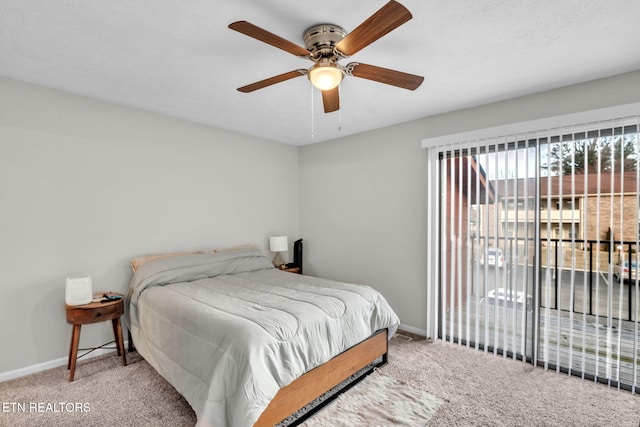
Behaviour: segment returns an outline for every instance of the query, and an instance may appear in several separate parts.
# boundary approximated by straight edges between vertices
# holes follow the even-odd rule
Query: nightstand
[[[299,274],[300,272],[300,268],[298,267],[290,267],[288,268],[278,268],[282,271]]]
[[[73,324],[73,330],[67,367],[70,371],[69,382],[73,381],[75,371],[81,327],[82,325],[96,323],[111,320],[114,334],[117,351],[117,355],[122,357],[123,366],[126,366],[126,357],[122,335],[122,330],[120,321],[120,317],[124,312],[124,295],[122,299],[106,302],[93,302],[85,305],[73,306],[66,305],[66,311],[67,323]]]

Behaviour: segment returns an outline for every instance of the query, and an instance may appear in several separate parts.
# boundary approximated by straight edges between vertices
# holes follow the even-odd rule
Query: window
[[[632,118],[528,133],[472,139],[429,145],[429,198],[432,208],[427,219],[431,239],[428,263],[430,313],[427,328],[435,337],[571,373],[633,390],[640,386],[639,375],[639,311],[635,294],[640,288],[637,276],[630,275],[635,286],[628,286],[629,269],[614,268],[614,250],[624,252],[623,257],[636,257],[640,246],[640,214],[629,207],[639,206],[640,174],[640,116]],[[477,211],[472,233],[468,219],[472,211]]]
[[[564,207],[564,209],[573,210],[574,208],[574,199],[564,199],[563,203]]]
[[[576,225],[572,224],[570,227],[570,229],[568,237],[571,239],[577,239],[579,238],[577,230],[578,227]]]

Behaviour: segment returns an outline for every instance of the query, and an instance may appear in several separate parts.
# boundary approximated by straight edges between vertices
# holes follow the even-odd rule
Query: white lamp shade
[[[288,251],[288,241],[287,236],[271,236],[269,240],[270,251],[273,252],[281,252]]]

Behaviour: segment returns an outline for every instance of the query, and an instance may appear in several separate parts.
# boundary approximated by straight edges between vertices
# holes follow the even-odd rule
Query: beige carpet
[[[425,392],[409,386],[403,382],[383,374],[378,370],[368,376],[355,386],[339,396],[331,403],[301,425],[307,427],[339,427],[362,426],[403,426],[408,427],[425,426],[441,404],[442,400]]]
[[[428,343],[422,340],[395,337],[391,340],[389,364],[380,370],[383,375],[405,383],[411,388],[441,398],[443,402],[429,421],[430,426],[592,426],[638,427],[640,423],[640,396],[562,374],[546,371],[521,362],[516,362],[439,341]],[[194,413],[184,399],[142,359],[136,353],[128,354],[129,366],[123,367],[116,355],[80,361],[76,371],[76,381],[68,383],[68,372],[62,367],[6,382],[0,383],[1,426],[193,426],[196,420]],[[69,403],[73,405],[74,412],[66,412]],[[26,411],[21,411],[17,404],[22,404]],[[37,405],[30,411],[31,404]]]
[[[122,367],[121,357],[113,356],[105,356],[79,361],[75,373],[75,381],[70,383],[68,379],[69,372],[65,366],[24,377],[0,383],[0,398],[2,402],[26,403],[26,414],[14,405],[13,411],[0,413],[0,426],[181,426],[193,426],[196,421],[195,414],[187,403],[150,365],[135,352],[127,355],[128,366]],[[67,403],[88,405],[88,412],[84,406],[72,412],[66,412]],[[33,403],[45,405],[32,411],[29,406]]]
[[[612,388],[579,378],[545,370],[523,362],[488,354],[442,341],[429,342],[421,341],[402,342],[396,339],[389,365],[384,368],[386,374],[404,381],[445,400],[429,422],[429,426],[515,426],[584,427],[588,426],[607,427],[640,427],[640,395]]]

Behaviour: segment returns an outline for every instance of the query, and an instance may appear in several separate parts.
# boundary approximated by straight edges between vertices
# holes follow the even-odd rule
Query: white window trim
[[[514,123],[493,127],[479,129],[458,133],[426,138],[422,139],[422,148],[430,148],[443,145],[457,145],[469,141],[489,139],[511,135],[519,135],[542,130],[558,129],[576,126],[575,131],[580,131],[578,126],[590,129],[598,126],[598,122],[612,120],[621,118],[621,124],[626,124],[624,119],[633,117],[629,124],[637,124],[636,118],[640,113],[640,102],[563,115],[528,121]]]

